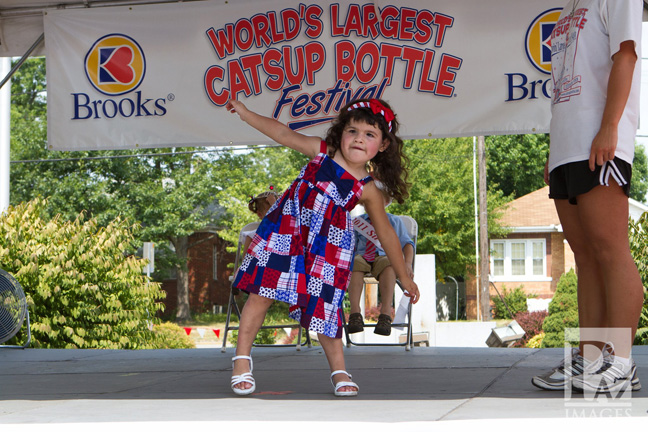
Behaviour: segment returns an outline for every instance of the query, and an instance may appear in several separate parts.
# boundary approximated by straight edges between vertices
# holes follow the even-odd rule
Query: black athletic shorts
[[[589,160],[570,163],[556,167],[550,174],[550,188],[549,197],[553,199],[568,199],[571,204],[577,204],[577,196],[588,192],[597,186],[602,185],[608,186],[610,182],[614,181],[621,186],[625,194],[629,197],[632,172],[632,165],[616,157],[612,161],[608,161],[602,166],[597,165],[594,171],[589,170]]]

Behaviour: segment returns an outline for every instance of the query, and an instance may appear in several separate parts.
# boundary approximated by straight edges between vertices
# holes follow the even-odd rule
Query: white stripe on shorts
[[[599,178],[599,184],[602,185],[609,186],[609,177],[612,176],[619,186],[623,186],[627,184],[627,180],[625,179],[613,160],[608,160],[601,168]]]

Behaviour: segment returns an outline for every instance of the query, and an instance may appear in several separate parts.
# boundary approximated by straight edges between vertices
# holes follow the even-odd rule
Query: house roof
[[[504,212],[500,220],[501,225],[512,228],[525,227],[547,227],[561,225],[553,201],[549,197],[549,186],[545,187],[521,197],[507,204]]]

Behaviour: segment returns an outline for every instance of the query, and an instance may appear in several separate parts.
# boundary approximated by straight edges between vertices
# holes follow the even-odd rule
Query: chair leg
[[[351,341],[346,320],[344,313],[343,311],[342,314],[343,332],[345,337],[346,343],[346,348],[350,348],[355,344]]]
[[[296,351],[301,351],[301,340],[302,328],[300,325],[298,328],[298,336],[296,346]]]
[[[413,348],[414,344],[413,345],[412,323],[412,306],[411,301],[408,305],[408,314],[407,337],[407,341],[406,350],[409,351]]]
[[[222,346],[221,351],[222,353],[226,352],[226,348],[227,338],[230,326],[230,322],[232,310],[233,307],[240,320],[240,314],[238,310],[238,306],[234,297],[232,290],[230,290],[230,293],[228,305],[226,321],[224,331]]]

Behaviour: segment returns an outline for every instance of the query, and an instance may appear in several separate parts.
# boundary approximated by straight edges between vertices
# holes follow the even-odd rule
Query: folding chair
[[[407,311],[407,323],[402,323],[392,322],[391,327],[401,328],[406,327],[406,337],[404,342],[391,343],[387,342],[377,343],[379,342],[372,343],[356,342],[352,341],[348,332],[346,318],[342,313],[344,330],[347,349],[354,345],[357,346],[404,346],[407,352],[414,346],[413,342],[412,325],[412,304],[408,302]],[[399,215],[405,226],[408,234],[414,243],[414,260],[416,255],[416,248],[418,232],[418,225],[415,219],[409,216],[403,215]],[[366,284],[378,284],[378,281],[369,273],[365,274],[363,290],[366,289]],[[364,327],[372,328],[377,326],[377,324],[365,323]],[[403,290],[401,282],[397,279],[396,284]],[[414,270],[415,261],[413,261],[412,265]]]
[[[260,329],[292,329],[296,328],[299,329],[297,343],[289,344],[260,344],[254,343],[253,346],[258,347],[268,347],[272,346],[281,347],[296,347],[297,351],[300,351],[302,346],[306,345],[310,348],[312,344],[309,333],[306,331],[306,340],[302,343],[302,328],[300,324],[294,324],[260,326]],[[240,311],[235,297],[235,293],[239,290],[232,285],[230,291],[225,327],[221,352],[225,353],[226,349],[227,338],[229,330],[238,330],[239,326],[230,325],[231,315],[234,311],[240,322]],[[239,235],[234,264],[235,274],[241,264],[241,260],[245,252],[243,248],[248,233],[255,232],[261,222],[254,222],[248,224],[243,227]],[[236,277],[232,276],[230,278],[232,283]]]

